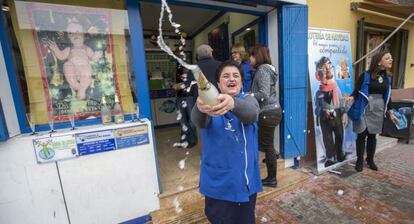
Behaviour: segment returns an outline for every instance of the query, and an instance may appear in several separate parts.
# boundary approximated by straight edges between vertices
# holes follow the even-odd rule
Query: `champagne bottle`
[[[217,98],[219,94],[219,93],[216,87],[211,83],[210,83],[202,72],[200,68],[196,67],[198,68],[192,71],[195,76],[196,81],[197,80],[198,89],[198,93],[201,100],[206,104],[212,106],[214,106],[220,103],[220,102]]]
[[[105,97],[106,96],[102,96],[101,105],[101,114],[102,124],[107,125],[105,124],[110,124],[112,121],[111,111],[109,107],[106,102]]]
[[[113,112],[115,123],[120,124],[118,123],[123,123],[124,121],[124,115],[120,104],[119,101],[117,94],[115,94],[115,103],[113,108]]]

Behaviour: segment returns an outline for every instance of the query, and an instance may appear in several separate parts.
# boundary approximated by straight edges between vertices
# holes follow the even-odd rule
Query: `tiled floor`
[[[343,173],[339,175],[326,173],[322,175],[310,177],[304,186],[258,203],[256,209],[257,223],[339,223],[414,223],[414,145],[399,144],[395,147],[386,149],[376,155],[376,160],[380,170],[376,172],[365,167],[362,173],[355,172],[353,166],[347,165],[337,169]]]
[[[180,136],[180,126],[173,126],[175,127],[159,128],[155,129],[159,169],[163,193],[165,195],[181,190],[198,186],[198,180],[201,148],[200,144],[188,149],[172,147],[175,142],[179,142]],[[179,165],[180,161],[184,161],[184,168],[181,170]]]
[[[256,208],[256,223],[307,223],[311,224],[338,223],[406,223],[414,224],[414,144],[399,143],[397,146],[380,151],[375,157],[379,169],[378,173],[365,167],[363,172],[357,173],[352,165],[347,164],[337,169],[341,171],[341,175],[327,173],[317,176],[303,170],[302,175],[306,175],[307,179],[299,178],[297,184],[288,184],[293,181],[289,178],[296,175],[300,171],[287,170],[280,172],[280,187],[276,188],[278,192],[269,192],[267,188],[265,192],[260,193]],[[164,205],[160,206],[168,208],[158,216],[170,217],[162,220],[170,220],[153,223],[181,223],[208,223],[203,214],[202,198],[197,189],[199,172],[200,144],[190,149],[173,148],[172,145],[180,138],[179,127],[156,129],[156,134],[160,174],[163,188]],[[179,215],[174,208],[168,209],[172,205],[175,198],[182,202],[181,206],[183,210]],[[185,168],[180,170],[179,165],[180,160],[185,160]],[[192,189],[183,194],[174,196],[174,192],[185,192],[186,189]],[[189,199],[185,199],[188,195]]]

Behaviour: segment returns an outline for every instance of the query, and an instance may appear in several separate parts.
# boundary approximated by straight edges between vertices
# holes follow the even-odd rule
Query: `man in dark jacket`
[[[218,68],[221,64],[221,62],[214,59],[213,54],[212,55],[213,50],[210,46],[206,44],[202,44],[196,49],[197,59],[197,64],[200,68],[208,80],[209,81],[218,89],[218,84],[216,78],[216,72]]]

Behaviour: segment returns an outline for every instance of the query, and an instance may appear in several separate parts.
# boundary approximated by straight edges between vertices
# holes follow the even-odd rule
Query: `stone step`
[[[171,190],[166,192],[162,192],[159,196],[160,199],[161,209],[166,208],[162,206],[166,204],[171,204],[168,202],[176,196],[186,192],[191,191],[194,189],[198,189],[199,179],[199,173],[193,175],[185,177],[185,179],[179,180],[181,179],[177,179],[176,181],[169,183],[165,183],[173,186],[174,184],[174,187],[170,187],[168,188],[173,190]],[[265,178],[267,174],[266,167],[265,163],[261,162],[264,157],[264,155],[262,159],[262,157],[260,157],[260,161],[261,177]],[[277,162],[277,171],[279,172],[285,169],[285,164],[283,159],[278,159]],[[163,203],[164,198],[165,199],[169,199],[167,203]],[[181,189],[178,189],[180,185]]]
[[[165,196],[160,196],[161,209],[151,213],[152,221],[153,224],[161,223],[165,224],[188,223],[208,223],[204,214],[204,198],[198,191],[198,187],[195,188],[178,194]],[[300,187],[307,180],[309,176],[299,171],[291,169],[278,170],[278,188],[269,188],[265,187],[263,192],[259,193],[258,198],[258,202],[268,199],[297,187]],[[181,211],[177,210],[173,200],[179,201],[179,209],[183,209]]]
[[[393,147],[397,145],[398,141],[398,139],[396,138],[388,137],[379,135],[377,138],[377,143],[376,152],[379,152],[385,149]]]

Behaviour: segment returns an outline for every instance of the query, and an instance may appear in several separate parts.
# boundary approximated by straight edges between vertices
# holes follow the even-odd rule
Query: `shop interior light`
[[[1,10],[7,12],[10,10],[9,6],[7,4],[3,4],[1,7]]]

